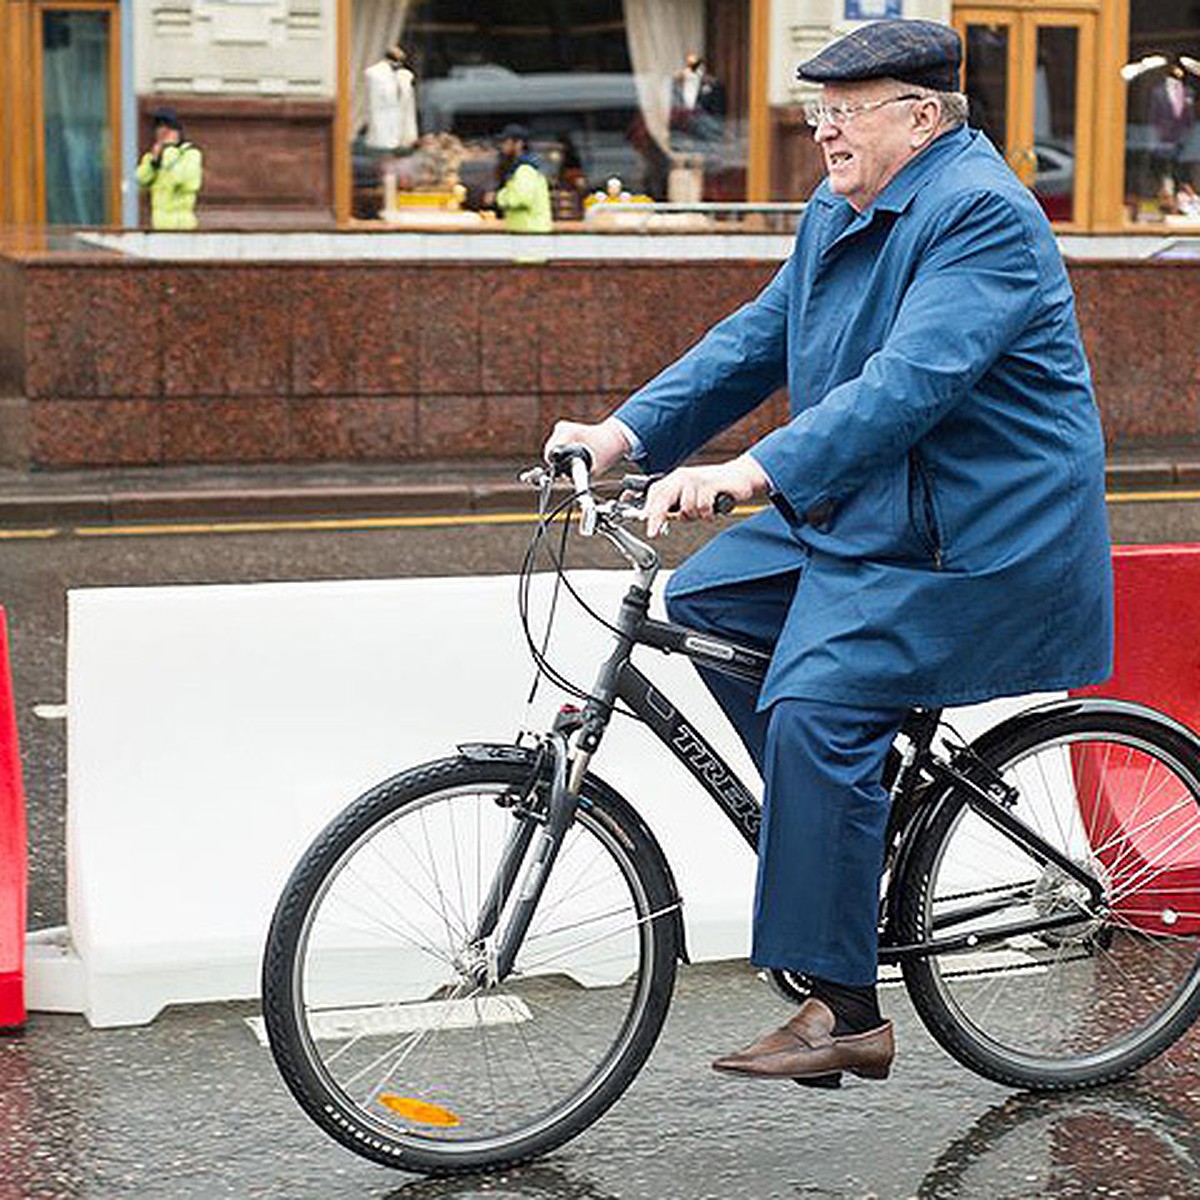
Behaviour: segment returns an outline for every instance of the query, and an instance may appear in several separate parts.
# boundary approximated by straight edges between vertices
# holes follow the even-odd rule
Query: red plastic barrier
[[[24,952],[26,913],[26,836],[25,805],[8,650],[7,625],[4,610],[0,607],[0,1028],[18,1027],[25,1022],[24,987]]]
[[[1112,875],[1120,877],[1128,891],[1115,907],[1131,925],[1154,931],[1190,936],[1200,931],[1200,837],[1188,826],[1195,813],[1180,783],[1161,771],[1149,771],[1150,759],[1136,750],[1116,757],[1085,745],[1071,750],[1076,792],[1093,850]],[[1076,690],[1073,694],[1104,696],[1139,701],[1166,713],[1200,732],[1200,545],[1117,547],[1114,552],[1115,614],[1115,671],[1104,685]]]

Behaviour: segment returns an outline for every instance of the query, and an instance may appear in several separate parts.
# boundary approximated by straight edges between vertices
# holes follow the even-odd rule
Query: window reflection
[[[379,211],[381,173],[394,171],[401,196],[462,185],[466,207],[479,207],[497,183],[496,135],[509,124],[528,128],[531,150],[553,187],[556,220],[580,217],[586,197],[619,178],[621,190],[659,200],[744,200],[749,62],[749,0],[461,0],[352,0],[354,60],[351,66],[355,215],[365,217]],[[406,68],[412,71],[419,135],[416,144],[397,149],[372,143],[374,128],[364,76],[393,43],[403,47]]]
[[[1076,132],[1076,104],[1078,65],[1078,29],[1067,26],[1042,26],[1037,29],[1037,63],[1035,79],[1033,146],[1035,173],[1033,190],[1050,220],[1064,222],[1074,219]]]
[[[1127,88],[1127,119],[1125,173],[1125,202],[1128,216],[1136,222],[1200,227],[1200,125],[1197,121],[1197,104],[1200,97],[1200,28],[1194,6],[1150,0],[1131,0],[1129,58],[1121,74]]]
[[[969,99],[970,124],[986,133],[1001,154],[1006,154],[1008,141],[1007,118],[1009,31],[1006,25],[985,25],[971,24],[966,27],[966,69],[964,89]]]

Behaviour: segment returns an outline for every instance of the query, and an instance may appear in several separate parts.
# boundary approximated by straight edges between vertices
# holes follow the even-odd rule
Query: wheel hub
[[[1051,945],[1088,942],[1093,939],[1105,923],[1107,905],[1102,902],[1098,909],[1094,907],[1090,891],[1086,886],[1053,864],[1045,864],[1034,886],[1032,900],[1033,907],[1039,916],[1046,917],[1078,912],[1080,919],[1079,923],[1041,931],[1037,936]],[[1079,867],[1095,876],[1101,885],[1106,899],[1109,892],[1106,870],[1099,861],[1089,858],[1074,860]]]

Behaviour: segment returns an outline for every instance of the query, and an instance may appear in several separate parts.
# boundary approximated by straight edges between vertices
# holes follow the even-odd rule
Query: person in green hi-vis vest
[[[184,230],[197,228],[196,205],[203,178],[203,158],[199,147],[184,138],[182,125],[176,111],[171,108],[159,108],[152,114],[155,136],[154,145],[142,157],[135,172],[138,183],[150,191],[152,228],[156,230]]]
[[[499,135],[501,186],[494,196],[495,207],[502,216],[507,229],[512,232],[550,232],[552,228],[551,205],[549,184],[537,161],[528,151],[528,131],[521,125],[508,125]]]

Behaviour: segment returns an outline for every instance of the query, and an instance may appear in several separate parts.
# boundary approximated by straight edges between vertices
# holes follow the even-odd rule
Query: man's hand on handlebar
[[[549,462],[552,450],[563,445],[574,444],[585,446],[592,454],[591,472],[595,476],[602,475],[629,452],[629,444],[618,423],[609,420],[596,424],[588,424],[563,420],[556,423],[543,449],[543,457]]]
[[[684,520],[713,519],[718,495],[724,492],[739,504],[767,494],[771,486],[768,477],[751,455],[745,453],[732,461],[716,465],[678,468],[653,484],[647,493],[644,511],[648,536],[655,537],[666,527],[669,517],[678,517]]]

